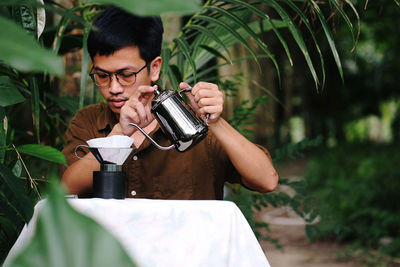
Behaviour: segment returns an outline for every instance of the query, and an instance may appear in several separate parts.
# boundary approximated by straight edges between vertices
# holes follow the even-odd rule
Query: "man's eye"
[[[97,77],[101,79],[104,79],[108,77],[108,75],[106,74],[101,73],[97,73]]]
[[[127,72],[123,72],[118,74],[123,78],[129,78],[133,76],[134,74],[135,73]]]

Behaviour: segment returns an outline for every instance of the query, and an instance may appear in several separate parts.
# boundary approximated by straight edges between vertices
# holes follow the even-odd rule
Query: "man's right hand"
[[[149,125],[154,119],[154,117],[151,112],[151,106],[150,102],[154,94],[154,92],[158,85],[152,86],[139,86],[138,90],[134,93],[124,105],[121,109],[120,113],[119,122],[117,126],[121,131],[123,135],[131,136],[137,129],[129,125],[129,123],[134,123],[143,128]]]

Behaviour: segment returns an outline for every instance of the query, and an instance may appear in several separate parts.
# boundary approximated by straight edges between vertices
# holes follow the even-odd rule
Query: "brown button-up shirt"
[[[241,183],[240,175],[233,166],[225,152],[213,134],[209,132],[206,138],[188,151],[182,153],[173,149],[166,151],[159,150],[146,139],[139,148],[134,149],[122,167],[127,177],[126,186],[126,197],[132,197],[132,190],[137,194],[133,197],[144,198],[167,199],[223,199],[223,187],[225,182],[234,183]],[[66,134],[67,144],[63,150],[64,154],[69,165],[79,159],[74,155],[75,146],[85,144],[87,140],[107,136],[114,125],[118,123],[116,116],[105,103],[101,103],[88,106],[80,110],[71,121]],[[166,146],[171,144],[160,128],[158,127],[149,135],[161,145]]]

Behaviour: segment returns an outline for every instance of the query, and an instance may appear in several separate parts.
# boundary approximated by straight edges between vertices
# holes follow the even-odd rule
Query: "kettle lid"
[[[152,110],[154,110],[160,104],[165,100],[170,97],[176,93],[176,91],[170,89],[166,89],[160,92],[157,88],[154,92],[155,96],[152,101]]]

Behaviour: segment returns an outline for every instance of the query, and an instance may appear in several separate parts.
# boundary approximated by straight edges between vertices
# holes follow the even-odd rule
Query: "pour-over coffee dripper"
[[[76,150],[80,147],[87,147],[100,164],[100,171],[93,171],[93,197],[98,198],[103,198],[108,199],[112,198],[117,199],[125,199],[125,174],[122,170],[122,165],[130,154],[133,149],[130,147],[133,142],[132,138],[120,136],[113,136],[111,137],[92,139],[86,142],[90,145],[78,145],[75,149],[75,155],[81,159],[86,159],[88,158],[83,158],[76,154]],[[114,147],[119,144],[122,147]]]

